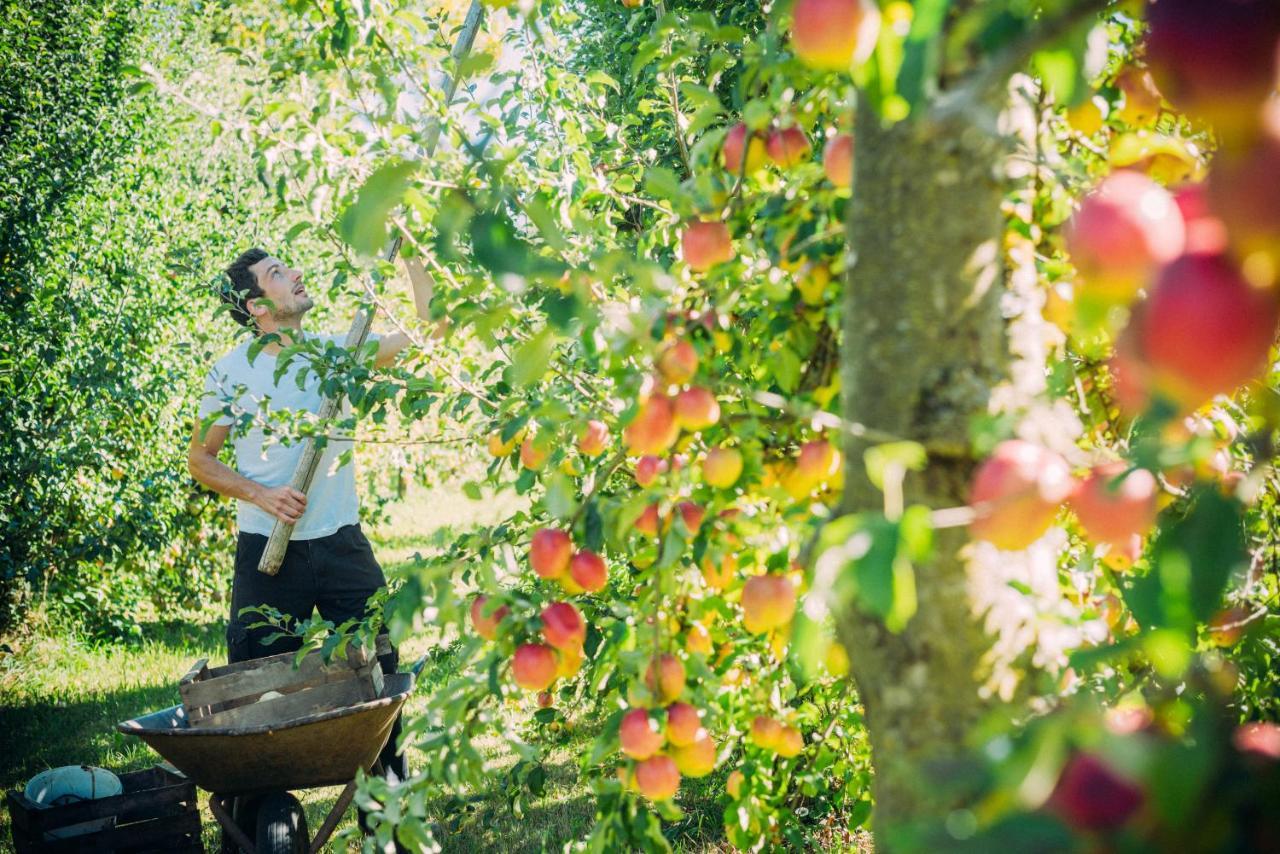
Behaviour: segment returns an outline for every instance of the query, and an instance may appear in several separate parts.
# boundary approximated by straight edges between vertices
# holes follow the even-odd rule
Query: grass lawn
[[[179,702],[176,681],[196,659],[206,657],[217,664],[225,661],[223,605],[144,623],[145,641],[131,645],[88,642],[59,631],[33,614],[36,630],[6,641],[12,650],[0,656],[0,787],[16,788],[44,768],[83,763],[123,772],[151,766],[159,757],[139,740],[115,732],[116,722]],[[499,788],[501,777],[495,773],[495,789],[480,796],[459,815],[447,815],[456,830],[444,841],[448,851],[558,851],[564,842],[585,837],[594,819],[594,796],[579,778],[578,763],[591,737],[581,732],[548,752],[546,796],[519,817],[512,812]],[[510,493],[476,503],[450,491],[423,492],[392,508],[389,522],[370,532],[380,559],[389,573],[427,547],[428,536],[443,526],[457,530],[495,520],[517,507]],[[317,829],[341,789],[333,788],[300,792],[312,830]],[[434,678],[449,663],[446,655],[424,673],[421,689],[409,702],[409,713],[423,705]],[[496,738],[483,749],[495,772],[511,766],[516,760]],[[411,662],[442,638],[416,637],[404,646],[401,659]],[[217,851],[218,833],[202,791],[205,848]],[[12,852],[7,811],[0,815],[0,852]],[[528,719],[530,709],[510,709],[513,728]],[[350,810],[341,828],[354,827],[354,810]]]

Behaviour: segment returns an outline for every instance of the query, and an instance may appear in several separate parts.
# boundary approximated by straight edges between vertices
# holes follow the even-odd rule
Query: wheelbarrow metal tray
[[[412,673],[387,674],[381,698],[276,724],[230,727],[192,728],[181,704],[118,724],[118,731],[139,737],[201,788],[226,796],[347,784],[359,770],[369,770],[389,737],[392,725],[413,685]]]

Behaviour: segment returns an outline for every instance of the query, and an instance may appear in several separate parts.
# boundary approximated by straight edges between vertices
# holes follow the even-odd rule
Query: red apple
[[[605,451],[608,445],[610,433],[608,426],[604,422],[597,420],[590,420],[583,427],[579,434],[578,445],[579,451],[586,456],[594,457],[599,455]]]
[[[495,457],[506,457],[513,453],[516,447],[524,438],[524,430],[517,432],[509,441],[503,442],[500,430],[491,433],[488,438],[487,447],[490,454]]]
[[[735,770],[731,772],[726,780],[726,791],[734,800],[738,800],[741,795],[741,788],[746,779],[740,770]]]
[[[716,757],[716,746],[714,740],[708,735],[704,733],[690,744],[675,747],[671,751],[671,755],[678,769],[683,776],[698,778],[706,776],[714,770]]]
[[[749,735],[750,739],[756,746],[769,750],[775,750],[782,731],[782,725],[774,718],[767,716],[758,716],[753,719]]]
[[[619,735],[622,751],[629,757],[639,760],[646,759],[655,754],[663,746],[663,735],[658,726],[652,721],[648,712],[644,709],[637,708],[627,712],[622,718],[619,729]]]
[[[1124,102],[1116,113],[1127,124],[1141,128],[1153,127],[1159,117],[1162,101],[1161,93],[1148,69],[1130,65],[1121,70],[1116,80],[1116,86],[1124,95]]]
[[[550,450],[545,439],[540,436],[528,436],[522,443],[520,451],[520,459],[523,466],[531,470],[540,470],[545,464],[549,456]]]
[[[569,574],[578,587],[587,592],[599,592],[607,586],[607,565],[601,556],[588,550],[583,550],[576,553],[570,561]]]
[[[660,522],[658,505],[655,503],[647,506],[640,516],[634,523],[635,530],[644,535],[651,537],[655,537],[658,535]]]
[[[542,691],[537,694],[536,699],[537,706],[540,708],[550,708],[554,703],[553,695],[548,691]]]
[[[699,361],[696,349],[686,340],[681,339],[670,344],[661,351],[657,360],[657,366],[660,374],[670,385],[683,385],[691,381],[696,374]]]
[[[796,0],[793,9],[792,47],[799,58],[814,68],[838,71],[849,71],[853,65],[865,61],[874,49],[878,37],[880,16],[874,0]]]
[[[1069,496],[1073,485],[1068,465],[1060,456],[1039,446],[1020,440],[1008,440],[999,444],[991,456],[979,466],[975,473],[969,503],[974,506],[976,517],[969,527],[971,535],[1006,550],[1023,550],[1038,539],[1051,525],[1061,503]]]
[[[478,635],[488,640],[496,639],[497,629],[502,620],[509,614],[510,609],[503,604],[486,617],[486,606],[490,597],[482,594],[474,598],[470,608],[470,614],[473,626]]]
[[[690,535],[697,535],[705,515],[705,509],[693,501],[683,501],[676,504],[676,509],[679,513]]]
[[[1270,0],[1161,0],[1147,4],[1146,15],[1149,26],[1144,51],[1161,91],[1178,110],[1211,122],[1228,143],[1249,133],[1257,109],[1276,87],[1277,44],[1280,39],[1280,3]]]
[[[708,451],[702,465],[702,478],[710,486],[718,488],[730,488],[737,482],[743,471],[743,459],[741,453],[734,448],[715,447]]]
[[[1272,722],[1252,721],[1239,726],[1233,734],[1232,740],[1235,747],[1242,753],[1252,753],[1269,760],[1280,760],[1280,726]]]
[[[1216,395],[1230,393],[1242,384],[1263,374],[1280,315],[1280,305],[1273,290],[1255,288],[1245,281],[1228,255],[1187,254],[1162,269],[1144,309],[1138,332],[1141,358],[1150,370],[1154,388],[1187,410],[1195,409]]]
[[[786,624],[792,619],[796,606],[796,590],[790,579],[780,575],[760,575],[749,578],[743,589],[741,602],[744,613],[744,627],[753,634],[762,634]]]
[[[663,459],[655,455],[650,454],[642,457],[638,460],[635,468],[634,477],[639,486],[646,487],[655,482],[661,474],[667,471],[668,463]]]
[[[583,663],[584,653],[582,646],[578,645],[570,645],[556,651],[557,655],[557,665],[556,674],[557,678],[568,678],[577,673]]]
[[[1186,185],[1175,192],[1174,197],[1181,213],[1186,227],[1186,251],[1194,253],[1218,253],[1227,249],[1228,237],[1226,225],[1212,210],[1206,183]],[[1209,181],[1214,181],[1213,173],[1211,169]]]
[[[560,577],[568,568],[572,552],[572,541],[566,532],[544,527],[533,534],[530,549],[530,562],[536,574],[543,579],[552,579]]]
[[[645,684],[660,703],[668,703],[677,699],[683,692],[685,685],[685,670],[681,661],[675,656],[666,652],[654,659],[646,669]]]
[[[1112,391],[1114,398],[1122,413],[1132,418],[1145,411],[1151,402],[1151,382],[1150,373],[1139,353],[1139,331],[1143,306],[1139,304],[1134,308],[1128,324],[1117,337],[1112,357],[1108,361],[1107,366],[1112,378]]]
[[[692,744],[703,733],[700,716],[696,708],[687,703],[677,702],[670,705],[667,709],[667,725],[666,729],[668,742],[676,746],[686,746]]]
[[[693,221],[686,225],[682,234],[682,258],[693,271],[704,272],[719,264],[732,260],[734,256],[731,234],[726,223],[718,221]]]
[[[1280,278],[1280,201],[1276,189],[1280,184],[1280,104],[1273,100],[1266,110],[1262,131],[1250,146],[1238,151],[1222,151],[1215,157],[1208,178],[1209,203],[1224,225],[1237,257],[1241,259],[1247,278],[1258,285],[1274,285]]]
[[[712,427],[720,418],[720,407],[713,394],[705,388],[695,386],[682,391],[676,396],[674,408],[674,420],[679,427],[692,432]]]
[[[788,168],[799,164],[808,158],[811,150],[811,146],[804,132],[798,127],[792,126],[787,128],[775,129],[769,133],[766,146],[769,157],[775,164],[782,168]]]
[[[797,729],[788,725],[781,727],[775,743],[775,751],[784,758],[792,758],[800,754],[804,747],[804,741],[802,733]]]
[[[833,185],[840,188],[848,188],[852,186],[853,172],[854,138],[852,134],[839,134],[830,138],[825,146],[823,156],[823,165],[826,176]]]
[[[653,801],[665,801],[675,796],[680,782],[680,775],[676,763],[671,757],[659,754],[639,762],[635,769],[635,782],[638,791],[647,798]]]
[[[543,644],[527,643],[516,648],[512,664],[515,681],[523,689],[531,691],[544,691],[556,680],[558,661],[555,650]]]
[[[839,472],[841,463],[841,456],[830,442],[822,439],[803,443],[797,456],[795,464],[783,478],[783,487],[793,499],[799,500],[808,495]]]
[[[732,551],[727,551],[717,560],[713,559],[710,553],[704,555],[701,564],[702,575],[708,587],[714,590],[722,590],[728,587],[736,576],[738,565],[738,559]]]
[[[1079,753],[1069,759],[1047,804],[1048,809],[1058,815],[1073,828],[1089,831],[1113,830],[1126,823],[1141,807],[1145,799],[1143,791],[1134,784],[1121,777],[1099,758],[1089,754]]]
[[[677,438],[679,429],[675,419],[675,408],[672,400],[664,395],[654,394],[642,401],[635,417],[623,430],[623,439],[630,453],[641,455],[655,455],[664,453],[673,445]]]
[[[581,647],[585,640],[585,624],[581,615],[571,603],[559,602],[546,606],[541,615],[543,626],[543,636],[549,645],[559,650]]]
[[[1070,257],[1080,276],[1081,291],[1111,303],[1128,303],[1159,267],[1175,259],[1183,250],[1185,242],[1185,226],[1175,201],[1168,192],[1145,176],[1134,171],[1119,171],[1106,178],[1084,201],[1067,225],[1066,240]]]
[[[746,155],[745,174],[754,173],[764,166],[766,159],[766,145],[760,134],[751,134],[748,142],[749,130],[745,124],[740,122],[732,127],[726,135],[721,152],[724,168],[734,176],[743,171],[742,157],[745,147]]]
[[[708,655],[712,652],[712,643],[710,635],[706,627],[700,623],[694,623],[689,626],[685,636],[685,650],[691,654]]]
[[[1119,461],[1096,466],[1077,486],[1070,499],[1070,505],[1091,540],[1118,548],[1127,548],[1134,536],[1143,537],[1154,527],[1157,511],[1157,481],[1151,473],[1144,469],[1136,469],[1126,474],[1127,465]]]

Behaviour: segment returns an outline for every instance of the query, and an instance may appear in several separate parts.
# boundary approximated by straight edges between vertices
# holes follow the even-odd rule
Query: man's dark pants
[[[269,627],[250,629],[249,625],[262,619],[254,614],[238,615],[245,606],[270,606],[301,621],[311,616],[314,607],[324,619],[338,625],[350,619],[363,619],[368,598],[385,584],[385,577],[359,524],[344,526],[327,537],[290,541],[278,573],[274,577],[261,572],[257,568],[268,539],[264,535],[240,532],[237,546],[230,620],[227,631],[228,660],[232,663],[300,649],[301,638],[287,636],[267,645],[263,640],[276,630]],[[406,758],[395,750],[402,723],[397,716],[389,740],[379,757],[386,772],[402,781],[408,777]],[[390,653],[378,658],[384,673],[394,673],[398,665],[398,652],[393,646]]]

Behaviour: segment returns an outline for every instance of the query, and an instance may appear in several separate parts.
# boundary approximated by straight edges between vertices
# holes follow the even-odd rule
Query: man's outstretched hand
[[[292,525],[296,524],[306,510],[307,496],[303,493],[286,485],[272,488],[263,487],[260,493],[255,498],[253,503],[283,523]]]

